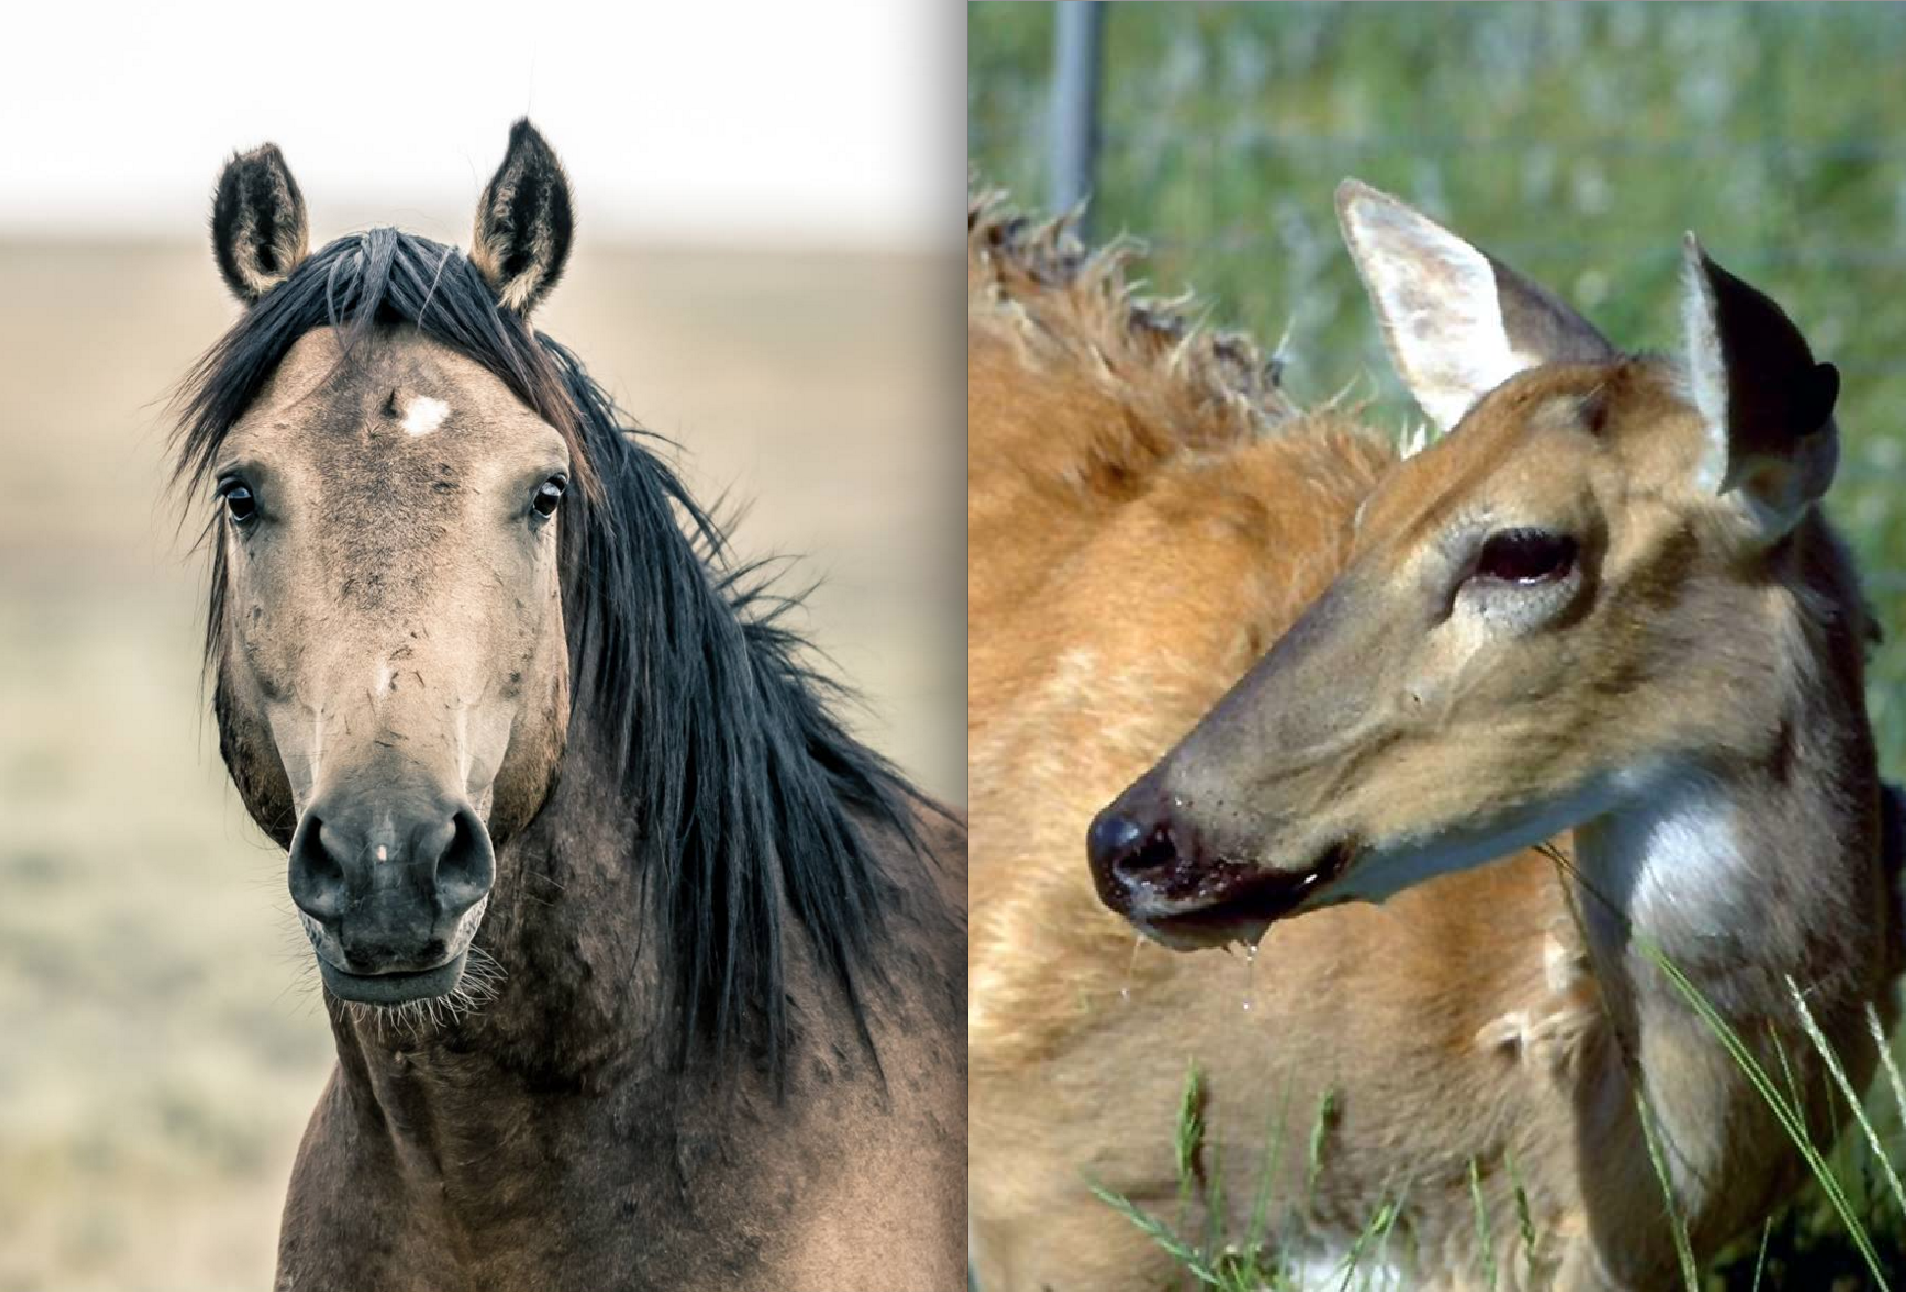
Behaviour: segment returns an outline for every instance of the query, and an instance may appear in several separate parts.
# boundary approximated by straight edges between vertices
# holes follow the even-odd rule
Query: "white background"
[[[272,139],[284,149],[312,209],[315,237],[358,223],[391,222],[462,243],[478,191],[499,161],[510,121],[528,113],[563,156],[591,231],[599,236],[713,243],[764,242],[922,247],[950,241],[949,220],[962,192],[964,31],[960,7],[937,0],[825,0],[821,3],[454,3],[252,3],[109,5],[30,3],[7,6],[0,85],[0,237],[180,236],[201,229],[218,166],[232,151]]]

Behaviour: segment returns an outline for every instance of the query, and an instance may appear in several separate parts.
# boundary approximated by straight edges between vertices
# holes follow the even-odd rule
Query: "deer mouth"
[[[1216,858],[1202,867],[1194,889],[1169,896],[1161,893],[1135,897],[1127,916],[1142,933],[1174,949],[1190,950],[1222,946],[1238,941],[1254,946],[1275,921],[1344,899],[1333,897],[1329,890],[1349,868],[1361,849],[1349,842],[1332,844],[1307,867],[1293,870],[1270,870],[1255,864]]]

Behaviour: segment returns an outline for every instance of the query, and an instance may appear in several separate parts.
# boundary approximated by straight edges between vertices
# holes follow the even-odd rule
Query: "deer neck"
[[[1624,778],[1614,808],[1575,831],[1575,895],[1592,955],[1598,968],[1639,967],[1658,953],[1698,982],[1731,967],[1765,966],[1769,959],[1760,941],[1762,916],[1782,897],[1800,897],[1799,917],[1807,916],[1811,889],[1833,881],[1823,874],[1810,883],[1786,870],[1817,852],[1838,853],[1840,840],[1792,839],[1793,830],[1752,793],[1753,783],[1767,778],[1726,775],[1701,763],[1676,761],[1653,766]],[[1781,799],[1807,794],[1806,786],[1784,785]],[[1798,845],[1798,855],[1781,845]]]
[[[1785,1088],[1789,1071],[1807,1093],[1810,1120],[1825,1123],[1827,1079],[1794,997],[1797,991],[1856,1084],[1870,1074],[1873,1055],[1866,1038],[1866,1008],[1883,996],[1888,947],[1896,920],[1877,854],[1877,777],[1861,693],[1858,648],[1798,619],[1781,627],[1788,640],[1815,643],[1759,691],[1776,697],[1764,729],[1774,734],[1758,755],[1720,760],[1665,760],[1626,776],[1609,811],[1575,831],[1575,900],[1617,1045],[1609,1055],[1639,1081],[1667,1142],[1669,1169],[1683,1198],[1697,1203],[1725,1188],[1717,1174],[1738,1164],[1747,1126],[1764,1151],[1782,1151],[1771,1113],[1689,994],[1695,991]]]

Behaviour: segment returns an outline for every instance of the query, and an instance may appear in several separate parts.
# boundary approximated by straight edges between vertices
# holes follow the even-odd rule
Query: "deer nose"
[[[1129,889],[1172,871],[1179,863],[1179,847],[1170,821],[1161,815],[1149,820],[1115,802],[1096,817],[1088,831],[1088,855],[1101,895],[1114,909],[1125,910],[1129,902]]]

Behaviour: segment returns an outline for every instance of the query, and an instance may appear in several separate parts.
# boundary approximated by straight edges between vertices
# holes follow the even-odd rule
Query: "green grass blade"
[[[1203,1078],[1197,1063],[1194,1059],[1188,1064],[1187,1075],[1175,1124],[1174,1145],[1175,1170],[1179,1185],[1180,1222],[1184,1222],[1195,1194],[1200,1152],[1203,1141]]]
[[[1870,1147],[1896,1202],[1906,1215],[1906,1191],[1894,1169],[1854,1087],[1846,1075],[1837,1055],[1816,1022],[1794,978],[1787,974],[1786,983],[1809,1039],[1819,1053],[1847,1102]]]
[[[1533,1284],[1537,1277],[1537,1250],[1538,1240],[1526,1189],[1521,1179],[1514,1154],[1505,1150],[1505,1161],[1510,1178],[1519,1236],[1522,1241],[1528,1281]]]
[[[1652,1168],[1661,1187],[1668,1220],[1687,1292],[1700,1292],[1698,1271],[1685,1225],[1678,1212],[1671,1179],[1656,1131],[1654,1115],[1646,1100],[1645,1092],[1637,1085],[1633,1090],[1638,1119]]]
[[[1316,1186],[1321,1174],[1323,1143],[1328,1132],[1334,1108],[1335,1090],[1326,1090],[1320,1099],[1317,1117],[1311,1132],[1308,1148],[1306,1195],[1307,1200],[1314,1202]]]
[[[1753,1275],[1753,1282],[1749,1292],[1759,1292],[1766,1261],[1767,1251],[1773,1227],[1773,1219],[1771,1215],[1764,1222],[1762,1235],[1757,1254]]]
[[[1686,975],[1645,939],[1636,938],[1634,945],[1671,983],[1709,1027],[1774,1114],[1781,1127],[1802,1156],[1858,1250],[1878,1288],[1884,1290],[1890,1287],[1870,1238],[1854,1216],[1843,1190],[1820,1151],[1811,1143],[1797,1109],[1782,1100],[1767,1072],[1749,1051],[1733,1028],[1723,1019]]]
[[[1185,1270],[1207,1286],[1222,1287],[1219,1278],[1206,1262],[1202,1253],[1183,1242],[1167,1225],[1115,1191],[1088,1180],[1088,1187],[1094,1196],[1123,1216],[1149,1238]]]
[[[1906,1120],[1906,1083],[1902,1083],[1902,1078],[1875,1007],[1870,1001],[1865,1012],[1868,1028],[1887,1076],[1894,1099],[1895,1114]]]
[[[1468,1164],[1468,1181],[1476,1218],[1477,1240],[1482,1259],[1486,1286],[1492,1292],[1497,1283],[1497,1270],[1492,1236],[1486,1207],[1482,1193],[1477,1159],[1472,1156]]]
[[[1362,1260],[1372,1247],[1386,1241],[1390,1228],[1395,1222],[1397,1207],[1392,1203],[1386,1201],[1354,1240],[1345,1258],[1343,1274],[1336,1292],[1348,1292]]]
[[[1288,1115],[1290,1104],[1290,1088],[1288,1078],[1284,1084],[1274,1123],[1269,1129],[1265,1158],[1255,1195],[1245,1238],[1246,1250],[1256,1251],[1263,1241],[1271,1201],[1288,1127]]]

